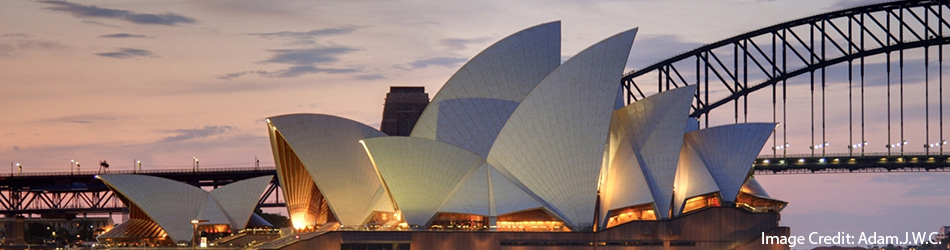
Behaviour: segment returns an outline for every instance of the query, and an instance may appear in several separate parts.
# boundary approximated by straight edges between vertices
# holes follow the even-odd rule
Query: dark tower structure
[[[429,102],[429,98],[423,87],[391,86],[390,91],[386,96],[385,101],[382,120],[380,130],[390,136],[408,136],[411,132],[414,126]]]

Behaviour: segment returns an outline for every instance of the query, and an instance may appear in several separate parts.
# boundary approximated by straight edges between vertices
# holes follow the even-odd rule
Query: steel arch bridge
[[[652,94],[688,85],[698,85],[690,116],[698,119],[702,126],[753,121],[781,123],[770,138],[771,152],[756,161],[756,173],[776,173],[898,170],[915,171],[950,171],[950,158],[945,157],[944,117],[943,63],[944,45],[950,43],[950,0],[921,0],[884,3],[831,12],[777,24],[703,46],[637,70],[626,73],[621,81],[628,104]],[[794,143],[797,149],[809,148],[803,155],[790,155],[789,149]],[[912,153],[905,149],[922,144],[924,153]],[[882,126],[883,109],[886,109],[886,140]],[[832,143],[843,151],[833,154]],[[909,138],[922,139],[909,144]],[[905,97],[911,105],[905,107]],[[846,112],[847,122],[842,121]]]

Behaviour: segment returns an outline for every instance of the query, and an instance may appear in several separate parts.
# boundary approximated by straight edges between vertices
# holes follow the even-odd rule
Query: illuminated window
[[[607,224],[607,228],[611,228],[631,221],[648,220],[656,220],[656,216],[652,206],[652,204],[645,204],[613,210],[609,212],[609,218]]]
[[[711,193],[713,194],[708,194],[694,197],[687,199],[684,206],[683,213],[686,213],[707,207],[716,207],[720,206],[719,198],[716,193]]]
[[[507,214],[498,216],[497,226],[496,231],[538,231],[561,232],[566,232],[571,231],[566,227],[565,227],[563,222],[557,219],[541,209],[531,210]]]

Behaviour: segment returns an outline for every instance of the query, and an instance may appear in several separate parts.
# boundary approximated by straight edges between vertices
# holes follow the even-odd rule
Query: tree
[[[259,208],[255,210],[255,213],[262,217],[265,220],[276,228],[286,227],[290,226],[289,218],[280,214],[272,213],[265,213]]]
[[[24,233],[27,243],[32,244],[43,244],[47,242],[43,242],[52,238],[53,230],[49,224],[41,223],[29,223],[27,228]]]

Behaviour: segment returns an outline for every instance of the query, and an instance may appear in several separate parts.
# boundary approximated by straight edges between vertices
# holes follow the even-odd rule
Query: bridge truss
[[[97,172],[60,173],[29,173],[0,176],[0,213],[9,215],[14,214],[106,214],[127,212],[127,209],[121,200],[95,176]],[[118,171],[109,172],[109,174],[140,174],[149,175],[181,181],[205,189],[211,189],[244,179],[268,175],[275,177],[267,186],[258,202],[258,207],[284,207],[282,196],[276,176],[276,169],[271,168],[238,168],[194,170],[190,169],[178,170]]]
[[[621,83],[626,92],[626,102],[631,103],[652,94],[688,85],[698,85],[690,116],[698,119],[702,127],[739,122],[767,122],[780,123],[768,142],[770,151],[759,159],[777,159],[803,153],[817,160],[831,154],[858,156],[880,153],[920,157],[944,154],[946,144],[944,124],[944,45],[950,43],[950,0],[921,0],[884,3],[831,12],[773,25],[700,47],[624,75]],[[940,166],[950,170],[950,164]]]

